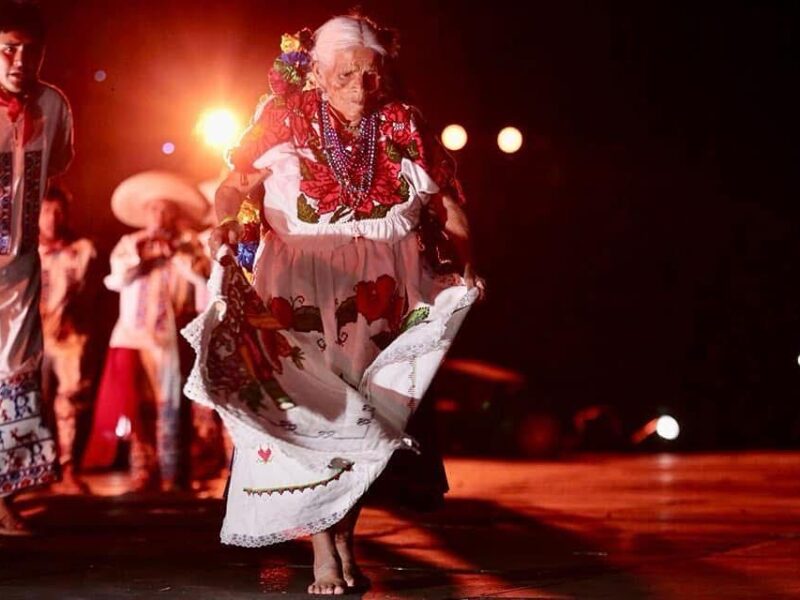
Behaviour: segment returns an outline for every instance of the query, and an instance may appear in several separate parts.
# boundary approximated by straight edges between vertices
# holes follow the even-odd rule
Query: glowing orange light
[[[241,125],[235,113],[225,108],[218,108],[207,111],[200,116],[196,126],[196,131],[203,139],[207,145],[217,150],[224,150],[232,146],[236,141],[241,132]]]

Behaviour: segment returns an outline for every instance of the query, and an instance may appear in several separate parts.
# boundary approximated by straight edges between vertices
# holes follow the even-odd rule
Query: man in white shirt
[[[42,292],[40,304],[44,336],[44,352],[42,389],[45,403],[54,420],[58,439],[63,479],[62,492],[84,491],[85,487],[75,477],[75,466],[78,462],[82,438],[76,437],[77,426],[84,423],[91,404],[91,384],[90,359],[87,350],[99,281],[95,247],[91,240],[74,236],[69,227],[69,193],[62,187],[51,184],[43,199],[39,220],[39,253],[42,266]]]
[[[56,441],[42,417],[40,374],[43,340],[39,308],[41,277],[38,250],[38,221],[41,198],[49,179],[65,171],[73,156],[71,111],[67,100],[57,88],[38,80],[44,53],[44,25],[37,6],[0,0],[0,535],[24,535],[30,532],[11,504],[11,496],[16,492],[56,481],[59,475]]]
[[[124,224],[142,229],[121,238],[111,255],[111,274],[105,278],[105,287],[120,293],[120,314],[112,334],[97,397],[93,428],[84,461],[85,466],[108,466],[115,458],[118,438],[131,434],[131,468],[137,490],[144,491],[187,486],[186,473],[180,472],[181,463],[186,461],[186,425],[189,406],[182,396],[182,380],[177,329],[195,314],[195,289],[204,287],[209,268],[208,258],[187,224],[201,224],[209,207],[196,188],[172,173],[151,171],[132,176],[119,185],[112,197],[112,211]]]

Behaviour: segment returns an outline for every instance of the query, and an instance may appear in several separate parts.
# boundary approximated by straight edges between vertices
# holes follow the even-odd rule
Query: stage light
[[[516,127],[505,127],[498,133],[497,142],[500,150],[506,153],[511,154],[516,152],[520,149],[523,140],[522,133]]]
[[[676,419],[668,415],[660,416],[656,423],[656,433],[662,438],[669,441],[676,440],[680,433],[680,427]]]
[[[171,142],[165,142],[162,146],[162,150],[163,154],[168,155],[172,155],[175,151],[175,145]]]
[[[97,70],[94,74],[94,80],[97,82],[102,82],[106,80],[107,76],[106,72],[103,70]]]
[[[651,419],[632,434],[631,439],[634,444],[640,444],[655,434],[663,440],[670,441],[677,439],[680,433],[680,427],[677,421],[674,417],[667,415],[663,415],[660,417]]]
[[[441,135],[442,142],[447,149],[452,150],[460,150],[466,145],[468,138],[466,130],[461,125],[451,124],[444,128]]]
[[[123,415],[119,417],[115,429],[115,434],[118,438],[123,439],[127,438],[131,432],[131,422],[129,418]]]
[[[798,365],[800,365],[800,356],[799,354],[797,359]]]
[[[220,150],[225,150],[235,143],[240,133],[241,128],[239,121],[234,113],[228,109],[221,108],[208,111],[202,114],[198,121],[196,128],[196,132],[201,136],[206,144],[215,149]]]

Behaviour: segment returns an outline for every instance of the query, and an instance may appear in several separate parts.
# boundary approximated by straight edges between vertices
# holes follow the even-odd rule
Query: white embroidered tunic
[[[30,93],[23,112],[14,122],[10,119],[7,108],[0,106],[0,494],[26,488],[52,479],[56,453],[52,434],[42,422],[38,373],[43,345],[39,306],[41,279],[38,251],[38,223],[40,204],[49,177],[61,174],[72,160],[72,117],[66,98],[54,87],[39,82]]]
[[[84,290],[88,279],[90,266],[97,256],[95,246],[89,239],[79,238],[57,247],[39,246],[39,252],[42,270],[42,289],[40,309],[46,346],[48,354],[80,351],[87,339],[87,332],[82,330],[74,321],[70,307]],[[86,315],[80,315],[84,320]]]
[[[104,281],[107,288],[120,293],[119,316],[111,335],[109,347],[137,349],[147,354],[146,365],[154,365],[155,394],[177,407],[180,401],[181,378],[178,348],[176,316],[186,311],[195,311],[195,286],[205,286],[205,279],[193,269],[197,259],[204,256],[201,248],[195,239],[186,234],[181,245],[186,251],[174,253],[170,258],[144,273],[138,271],[142,263],[137,246],[148,237],[148,231],[142,230],[121,237],[110,257],[111,272]]]

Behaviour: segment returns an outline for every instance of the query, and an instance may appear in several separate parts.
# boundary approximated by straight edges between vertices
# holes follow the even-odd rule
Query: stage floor
[[[373,508],[365,510],[359,529],[359,553],[374,586],[365,598],[653,598],[776,599],[800,597],[800,453],[756,453],[731,454],[586,456],[555,462],[449,459],[447,464],[452,490],[445,510],[424,515]],[[184,495],[149,496],[126,494],[127,477],[116,474],[87,477],[95,496],[39,494],[22,497],[19,504],[42,534],[33,538],[0,538],[0,599],[157,598],[229,599],[302,596],[311,576],[310,551],[306,542],[256,550],[223,547],[216,541],[222,508],[220,481],[207,497]]]

